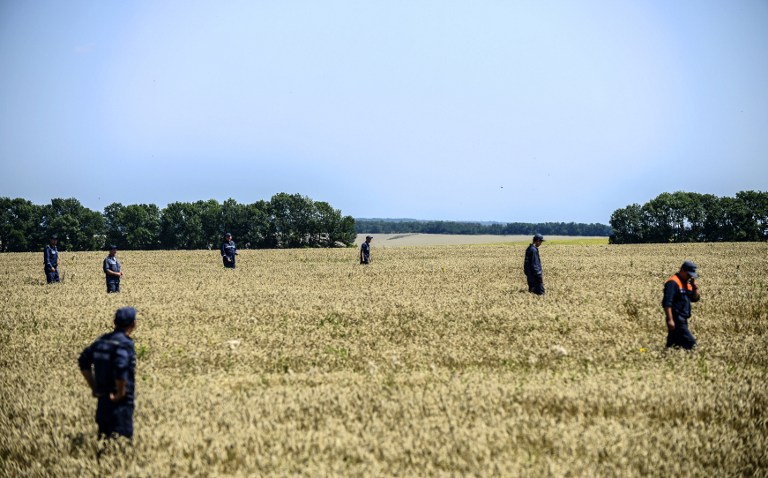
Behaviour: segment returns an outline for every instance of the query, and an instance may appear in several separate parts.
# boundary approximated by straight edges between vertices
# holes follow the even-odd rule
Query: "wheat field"
[[[637,245],[633,246],[546,244],[541,248],[547,296],[529,295],[521,271],[525,244],[377,248],[374,241],[371,266],[357,265],[357,249],[241,251],[237,270],[224,270],[217,251],[165,252],[118,252],[125,274],[120,294],[106,295],[101,265],[105,252],[61,253],[62,284],[45,285],[41,254],[0,254],[0,476],[649,476],[768,476],[768,244]],[[111,329],[114,311],[125,304],[137,307],[140,317],[134,336],[138,354],[134,443],[97,442],[93,400],[77,368],[77,356],[93,339]],[[691,328],[701,347],[693,353],[666,349],[661,294],[664,280],[686,259],[699,263],[702,301],[694,306]]]

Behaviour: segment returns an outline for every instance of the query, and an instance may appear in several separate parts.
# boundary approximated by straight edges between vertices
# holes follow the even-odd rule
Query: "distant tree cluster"
[[[444,234],[476,235],[480,234],[499,235],[531,235],[538,233],[549,235],[584,236],[609,236],[611,232],[611,227],[602,224],[566,223],[527,223],[485,224],[473,222],[434,221],[368,219],[359,219],[354,220],[357,233],[376,233],[385,234],[408,233]]]
[[[25,199],[0,198],[0,252],[39,251],[48,241],[48,237],[55,232],[59,236],[59,248],[71,250],[96,250],[105,248],[109,244],[115,244],[121,249],[200,249],[218,246],[225,232],[231,232],[240,248],[286,248],[350,246],[356,239],[354,220],[351,216],[345,216],[325,202],[315,201],[298,194],[278,193],[268,201],[261,201],[251,204],[241,204],[230,198],[222,203],[215,200],[199,201],[191,203],[173,202],[162,209],[153,204],[123,205],[119,203],[109,204],[101,214],[85,207],[76,199],[52,199],[49,205],[36,205]]]
[[[718,197],[714,195],[684,192],[664,193],[643,205],[633,204],[613,212],[610,221],[613,231],[609,241],[615,244],[643,243],[693,242],[750,241],[768,241],[768,192],[742,191],[734,197]]]

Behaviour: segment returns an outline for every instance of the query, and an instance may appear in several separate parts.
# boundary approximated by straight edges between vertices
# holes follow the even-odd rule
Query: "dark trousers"
[[[107,279],[106,284],[107,293],[113,293],[120,292],[120,280],[118,279]]]
[[[696,346],[696,340],[690,331],[688,327],[687,319],[676,317],[674,317],[675,329],[668,332],[666,347],[682,347],[687,350],[690,350]]]
[[[542,278],[538,276],[527,276],[528,287],[528,291],[535,294],[540,295],[544,295],[545,291]]]
[[[50,271],[49,272],[46,267],[45,273],[46,275],[47,284],[48,283],[60,282],[59,273],[58,275],[58,270]]]
[[[96,418],[100,438],[110,438],[117,434],[131,439],[133,435],[133,418],[134,408],[133,404],[119,403],[112,402],[106,395],[98,399]]]
[[[235,257],[229,258],[226,256],[222,256],[223,262],[224,267],[229,268],[236,268]]]

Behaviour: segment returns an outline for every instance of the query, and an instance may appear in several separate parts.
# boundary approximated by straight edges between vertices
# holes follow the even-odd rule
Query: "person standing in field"
[[[124,275],[121,271],[121,266],[116,256],[117,252],[117,245],[110,245],[109,255],[104,259],[103,268],[106,278],[106,283],[107,293],[113,293],[120,292],[120,278]]]
[[[527,279],[528,287],[528,292],[543,296],[545,292],[543,281],[543,272],[538,249],[544,241],[543,235],[537,233],[533,237],[533,241],[528,247],[525,252],[524,265],[524,272]]]
[[[231,233],[225,233],[224,241],[221,247],[221,252],[223,263],[225,268],[236,268],[235,256],[238,255],[235,242],[232,239]]]
[[[360,264],[370,264],[370,244],[373,238],[371,235],[367,235],[365,241],[361,246],[360,253]]]
[[[685,261],[678,272],[665,281],[662,304],[665,314],[665,319],[668,333],[666,347],[682,347],[687,350],[693,349],[696,345],[696,340],[688,328],[688,321],[691,316],[691,303],[699,301],[700,297],[698,286],[695,279],[698,278],[696,263],[690,261]]]
[[[58,270],[58,265],[57,234],[50,235],[50,244],[44,248],[44,269],[46,276],[47,283],[56,283],[60,282]]]
[[[96,420],[98,427],[99,438],[111,438],[117,435],[132,438],[135,391],[135,378],[136,356],[134,343],[130,336],[136,327],[136,310],[132,307],[123,307],[116,311],[114,321],[115,330],[100,337],[81,352],[78,361],[80,370],[97,401]]]

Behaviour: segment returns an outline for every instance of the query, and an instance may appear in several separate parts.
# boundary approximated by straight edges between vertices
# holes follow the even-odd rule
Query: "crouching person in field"
[[[116,435],[133,438],[133,421],[135,390],[135,376],[136,356],[134,344],[130,336],[136,326],[136,310],[132,307],[123,307],[116,311],[114,322],[115,330],[102,336],[82,351],[79,360],[79,367],[93,394],[97,399],[96,421],[98,425],[99,438],[110,438]]]

